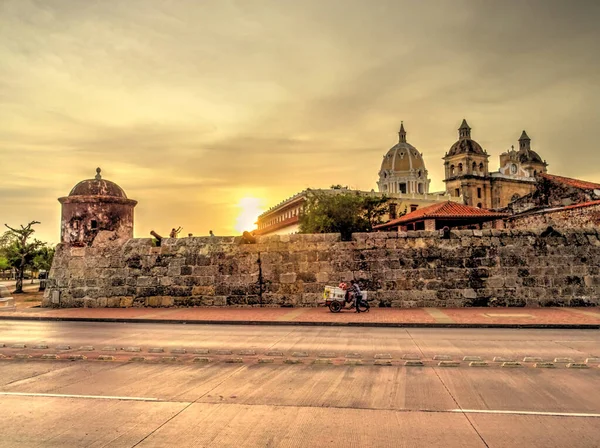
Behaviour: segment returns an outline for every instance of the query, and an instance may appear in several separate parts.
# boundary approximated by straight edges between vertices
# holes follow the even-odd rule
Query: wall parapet
[[[368,292],[373,306],[392,307],[533,306],[597,306],[600,302],[600,236],[596,228],[551,232],[541,230],[495,229],[452,231],[446,240],[439,231],[385,232],[354,234],[351,241],[341,241],[339,234],[285,235],[258,236],[256,244],[243,244],[241,237],[195,237],[176,239],[163,239],[160,247],[155,247],[151,239],[130,239],[124,245],[108,244],[97,247],[74,247],[64,244],[58,245],[42,306],[69,307],[275,306],[315,306],[321,301],[324,286],[357,278]]]

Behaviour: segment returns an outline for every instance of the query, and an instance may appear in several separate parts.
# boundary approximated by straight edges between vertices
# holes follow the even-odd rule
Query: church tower
[[[491,184],[489,179],[488,160],[489,156],[476,141],[471,138],[471,129],[464,118],[458,130],[459,134],[459,140],[453,144],[444,157],[446,192],[452,196],[463,196],[464,204],[482,208],[491,208],[492,204]]]

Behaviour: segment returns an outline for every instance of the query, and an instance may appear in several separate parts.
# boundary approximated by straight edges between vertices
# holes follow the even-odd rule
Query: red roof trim
[[[583,203],[570,205],[563,208],[560,210],[567,210],[571,209],[582,208],[596,205],[600,205],[600,200],[594,200],[596,201],[591,201]]]

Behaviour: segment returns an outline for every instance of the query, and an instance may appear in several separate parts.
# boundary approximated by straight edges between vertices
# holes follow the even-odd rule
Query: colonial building
[[[500,169],[494,173],[489,171],[488,163],[489,155],[476,141],[471,138],[471,129],[464,119],[459,129],[459,139],[451,147],[444,157],[446,192],[454,197],[462,196],[465,204],[482,208],[502,208],[507,206],[510,202],[530,193],[535,189],[536,176],[547,171],[547,164],[536,152],[531,149],[531,140],[524,130],[519,140],[519,150],[512,149],[500,155]]]
[[[448,193],[429,193],[430,182],[423,156],[414,146],[407,142],[407,134],[402,122],[397,143],[387,151],[383,158],[379,172],[379,179],[377,183],[379,192],[371,191],[361,191],[360,194],[389,198],[387,215],[381,218],[385,221],[394,219],[403,214],[412,212],[420,207],[447,201],[459,202],[463,200],[462,196],[451,197]],[[305,190],[276,205],[258,217],[256,234],[260,235],[297,233],[299,229],[299,218],[309,191]],[[349,192],[349,189],[320,189],[319,192],[329,194]]]
[[[283,201],[265,212],[257,218],[257,229],[253,232],[257,235],[270,235],[299,233],[299,219],[310,190],[304,190]],[[446,201],[461,202],[462,198],[453,198],[448,195],[442,194],[391,193],[359,191],[360,194],[365,195],[381,197],[385,195],[388,199],[388,207],[387,214],[381,218],[384,222],[415,210],[420,207]],[[342,189],[325,189],[313,190],[320,193],[331,194],[357,192],[343,187]]]

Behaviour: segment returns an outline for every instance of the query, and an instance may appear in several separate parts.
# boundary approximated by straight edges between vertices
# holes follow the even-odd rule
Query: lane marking
[[[524,415],[547,416],[572,417],[583,417],[600,418],[600,414],[596,413],[577,413],[555,412],[522,411],[512,410],[485,410],[463,409],[452,409],[447,412],[462,413],[492,414]]]
[[[92,399],[118,400],[127,401],[162,401],[158,398],[142,397],[131,397],[109,396],[84,395],[64,394],[36,393],[12,392],[0,392],[0,396],[21,396],[44,397],[69,398]]]

